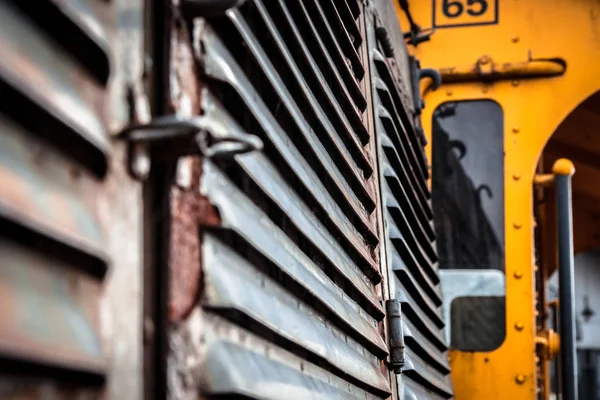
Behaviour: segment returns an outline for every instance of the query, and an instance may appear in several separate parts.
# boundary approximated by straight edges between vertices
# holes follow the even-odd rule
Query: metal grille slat
[[[324,53],[329,54],[334,60],[335,69],[340,73],[345,87],[349,92],[357,107],[361,112],[365,110],[367,105],[364,96],[361,91],[357,79],[362,79],[364,75],[364,69],[356,53],[354,59],[348,62],[336,39],[327,17],[318,1],[310,0],[309,2],[303,1],[300,2],[301,7],[309,21],[314,21],[315,33],[320,39],[325,47]]]
[[[452,393],[451,384],[449,375],[442,374],[434,370],[407,347],[405,350],[406,361],[406,365],[403,371],[404,374],[418,382],[425,387],[445,398],[452,398]]]
[[[229,54],[215,34],[210,28],[205,27],[206,31],[202,38],[205,48],[205,53],[202,60],[204,64],[205,71],[209,77],[229,84],[235,89],[261,126],[271,142],[293,170],[307,192],[311,194],[318,202],[327,215],[332,215],[339,231],[355,236],[358,242],[361,234],[368,242],[375,243],[377,239],[370,225],[363,222],[360,227],[362,232],[358,232],[354,226],[329,194],[315,173],[301,156],[299,151],[286,139],[286,135],[244,75],[241,69]],[[366,246],[362,246],[360,250],[362,254],[368,254]]]
[[[230,248],[209,234],[205,239],[203,259],[205,263],[205,281],[207,285],[207,292],[204,306],[217,310],[235,310],[241,312],[277,334],[324,360],[338,370],[376,391],[389,393],[389,386],[379,367],[378,359],[374,356],[366,356],[364,348],[342,333],[300,301],[252,266]]]
[[[399,175],[397,171],[404,171],[405,173],[399,176],[406,177],[403,183],[409,189],[409,193],[413,193],[413,199],[417,198],[418,202],[417,203],[425,212],[430,222],[433,215],[429,202],[420,185],[416,185],[410,181],[411,177],[414,181],[414,173],[408,173],[413,172],[410,168],[404,165],[406,158],[401,158],[397,148],[387,134],[380,120],[377,123],[381,133],[381,142],[383,149],[390,164],[394,167],[397,176]]]
[[[428,363],[442,373],[446,374],[450,372],[450,369],[446,352],[441,352],[436,348],[414,328],[408,319],[403,319],[403,332],[406,345],[414,352],[418,354],[423,360],[427,360]]]
[[[338,10],[341,17],[344,22],[344,26],[350,26],[349,31],[351,31],[352,36],[351,38],[355,48],[359,48],[363,42],[363,38],[358,27],[356,19],[352,13],[350,6],[345,0],[340,2],[336,2],[336,6],[339,6]]]
[[[0,5],[0,79],[23,95],[30,101],[66,126],[82,141],[89,145],[91,156],[99,159],[100,169],[105,172],[109,147],[108,139],[101,121],[97,114],[96,105],[102,96],[102,88],[90,79],[82,78],[87,75],[70,56],[44,36],[27,18],[3,1]]]
[[[321,35],[310,16],[303,2],[296,0],[277,0],[280,1],[287,1],[288,10],[294,15],[298,14],[304,18],[296,20],[298,25],[302,23],[305,25],[302,30],[304,39],[314,58],[317,62],[324,76],[329,77],[328,81],[331,88],[336,94],[338,100],[343,107],[352,126],[362,144],[368,143],[369,139],[369,133],[364,125],[361,116],[361,112],[366,108],[366,99],[360,94],[363,100],[353,97],[346,85],[338,66],[327,49]],[[351,76],[352,84],[356,86],[353,92],[360,91],[358,84]]]
[[[298,130],[309,144],[307,151],[314,152],[315,162],[320,163],[322,174],[327,174],[331,184],[325,186],[331,190],[336,190],[339,197],[344,198],[346,202],[344,209],[362,222],[363,226],[369,230],[371,236],[375,236],[374,229],[368,218],[368,213],[364,206],[356,196],[355,192],[351,190],[345,178],[333,161],[326,150],[316,136],[314,131],[310,128],[285,85],[281,80],[275,68],[271,63],[247,25],[237,10],[230,10],[228,15],[241,34],[260,67],[273,86],[281,101],[290,114],[292,119]],[[371,209],[374,204],[369,204]]]
[[[395,192],[399,192],[403,195],[398,197],[404,207],[410,209],[411,213],[413,216],[413,223],[418,224],[425,230],[428,240],[431,241],[435,240],[435,233],[431,221],[423,209],[420,205],[417,194],[412,189],[408,183],[406,189],[402,182],[408,182],[406,171],[401,165],[396,164],[402,172],[403,180],[401,180],[392,165],[386,153],[384,156],[384,176],[390,186]]]
[[[84,179],[73,181],[71,175],[72,164],[56,152],[45,151],[43,163],[33,150],[41,151],[43,144],[30,134],[0,114],[0,179],[3,183],[0,187],[0,218],[14,223],[23,226],[36,235],[41,235],[52,241],[57,241],[97,261],[88,261],[87,270],[97,276],[103,276],[107,268],[108,258],[104,250],[104,242],[96,204],[99,186],[93,179],[82,172]]]
[[[386,347],[382,339],[377,332],[375,320],[371,318],[338,287],[278,228],[254,205],[215,167],[210,162],[205,162],[203,168],[204,173],[202,184],[204,193],[219,210],[223,221],[222,226],[235,232],[258,251],[266,257],[279,269],[303,286],[304,290],[309,293],[321,302],[321,306],[327,309],[343,323],[345,328],[358,335],[355,340],[369,346],[370,350],[379,356],[386,354]]]
[[[407,133],[407,140],[413,145],[409,147],[414,154],[416,164],[415,166],[419,168],[424,176],[428,179],[429,175],[424,150],[421,146],[418,138],[408,115],[408,111],[402,106],[403,103],[397,90],[392,90],[390,89],[396,86],[394,84],[395,80],[382,54],[376,49],[373,52],[375,65],[377,73],[384,85],[392,95],[393,102],[396,106],[396,110],[399,114],[402,125]],[[378,90],[382,87],[378,86]]]
[[[345,2],[338,2],[334,0],[326,0],[321,3],[329,12],[333,17],[334,27],[335,27],[334,31],[336,34],[338,42],[348,58],[353,59],[355,56],[360,64],[360,59],[356,50],[360,46],[362,39],[355,21],[350,17],[348,19],[349,13],[344,15],[344,10],[349,11],[345,7]]]
[[[343,25],[338,27],[342,29],[332,29],[330,22],[330,18],[335,19],[341,23],[338,16],[326,14],[321,5],[322,1],[310,0],[310,4],[312,5],[313,15],[317,15],[320,17],[319,26],[323,27],[325,31],[321,31],[322,36],[326,39],[324,44],[328,44],[329,52],[339,57],[337,63],[347,67],[348,75],[352,75],[346,81],[354,83],[358,86],[356,79],[361,80],[365,74],[365,69],[361,63],[355,48],[353,46]],[[338,35],[345,39],[342,44],[339,39]]]
[[[396,121],[392,117],[388,110],[384,106],[380,105],[378,110],[380,119],[388,136],[396,146],[396,148],[400,148],[404,150],[403,155],[409,154],[413,156],[413,160],[407,160],[408,165],[412,166],[412,169],[415,174],[416,183],[420,186],[422,191],[428,199],[430,195],[426,184],[426,176],[421,169],[414,167],[414,152],[411,146],[404,142],[402,140],[400,133],[403,128],[404,127],[396,125]]]
[[[303,77],[273,22],[267,13],[262,1],[258,0],[253,1],[267,27],[285,61],[292,73],[297,84],[301,89],[303,97],[307,99],[308,107],[299,107],[305,109],[304,115],[312,112],[316,116],[313,120],[313,129],[317,130],[316,133],[319,137],[327,136],[334,145],[335,149],[346,166],[345,170],[349,171],[349,182],[365,204],[367,209],[372,210],[375,205],[372,192],[369,189],[365,180],[340,137],[336,132],[329,119],[318,103],[309,86]],[[352,142],[351,146],[361,146],[356,142]],[[362,149],[358,147],[358,152],[364,156]],[[291,80],[286,80],[289,86]],[[319,125],[316,129],[314,125]]]
[[[329,109],[334,110],[329,114],[334,114],[338,121],[338,129],[346,132],[351,142],[349,148],[357,147],[352,153],[357,153],[354,158],[361,160],[360,165],[365,171],[365,176],[371,176],[373,168],[365,153],[360,140],[368,140],[368,134],[365,134],[366,129],[358,117],[360,135],[355,130],[355,126],[351,125],[346,114],[330,88],[331,80],[328,82],[323,75],[331,76],[325,71],[321,71],[314,58],[305,41],[306,36],[302,35],[288,8],[285,4],[284,0],[277,0],[277,3],[292,33],[293,38],[288,38],[288,50],[293,51],[300,52],[296,59],[299,65],[302,59],[308,66],[314,79],[318,80],[321,96],[316,94],[318,101],[322,97],[326,98],[327,102],[322,103],[323,107],[329,104]],[[336,80],[341,80],[328,54],[324,51],[322,59],[326,61]],[[353,114],[357,114],[356,110],[353,105],[350,105],[348,112]],[[267,3],[267,9],[273,3]],[[294,46],[289,42],[293,40],[295,44]],[[347,101],[348,97],[342,96]],[[324,49],[321,45],[320,50]]]
[[[430,299],[436,306],[440,306],[442,304],[440,286],[434,284],[424,272],[419,265],[414,263],[406,264],[395,248],[391,248],[392,264],[393,271],[409,270],[412,276],[417,277],[416,281],[421,288],[426,291]],[[412,265],[409,268],[408,265]]]
[[[306,236],[306,240],[311,241],[324,255],[339,272],[369,301],[377,317],[383,317],[383,312],[376,297],[374,288],[369,282],[369,276],[372,283],[379,283],[381,278],[372,259],[365,260],[367,265],[363,266],[361,274],[359,268],[347,254],[348,248],[344,249],[331,235],[308,207],[304,204],[285,180],[277,171],[274,165],[263,154],[259,153],[236,158],[237,163],[242,167],[244,171],[274,202],[279,208],[285,212],[290,221]],[[242,132],[241,128],[237,124],[208,90],[204,90],[202,94],[203,107],[205,111],[204,116],[208,127],[214,132]]]
[[[397,226],[409,240],[414,242],[412,247],[416,250],[417,248],[421,250],[416,253],[421,253],[425,264],[433,264],[438,261],[438,259],[436,251],[428,236],[421,225],[413,220],[409,220],[410,215],[408,211],[410,211],[409,207],[405,208],[401,206],[387,182],[385,182],[385,188],[389,195],[385,200],[385,204],[389,211],[396,221]]]
[[[331,398],[349,400],[373,400],[381,397],[369,393],[317,366],[278,347],[273,346],[259,337],[216,316],[208,315],[200,323],[205,323],[209,330],[205,333],[203,338],[208,348],[199,363],[198,368],[203,371],[200,384],[202,394],[210,396],[243,396],[244,398],[277,400],[282,398],[282,393],[293,400],[306,398],[324,400]]]
[[[436,271],[433,267],[435,263],[431,261],[423,249],[423,246],[427,246],[431,244],[427,242],[422,245],[415,237],[406,220],[403,215],[402,210],[397,206],[397,202],[393,202],[388,199],[393,197],[390,193],[386,198],[387,205],[389,203],[388,210],[392,228],[390,231],[391,238],[394,239],[400,236],[405,240],[411,250],[411,252],[420,265],[425,266],[427,271]]]
[[[75,397],[84,394],[97,398],[111,368],[103,351],[104,338],[99,313],[99,302],[104,292],[103,282],[112,259],[107,239],[106,180],[113,145],[107,133],[104,107],[108,92],[107,81],[110,72],[108,27],[104,12],[113,11],[111,4],[100,4],[97,11],[88,7],[98,5],[89,0],[59,1],[38,2],[0,1],[0,162],[0,326],[0,361],[9,372],[0,379],[4,397],[46,395]],[[64,30],[71,33],[68,41],[61,40]],[[54,394],[53,390],[69,386],[70,390]],[[71,42],[85,44],[77,52]]]

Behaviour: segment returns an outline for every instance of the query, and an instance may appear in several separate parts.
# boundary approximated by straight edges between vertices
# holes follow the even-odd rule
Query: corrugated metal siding
[[[115,146],[108,133],[109,118],[108,103],[111,49],[116,1],[84,0],[11,1],[1,0],[0,5],[0,399],[56,399],[113,397],[118,390],[126,390],[134,399],[140,396],[141,336],[140,305],[141,255],[139,251],[141,199],[138,186],[126,177],[122,145]],[[129,1],[129,30],[134,28],[132,16],[141,16],[141,8],[134,9]],[[129,308],[115,316],[115,306],[125,299]],[[114,256],[117,240],[131,247],[120,249],[118,261]],[[124,95],[123,77],[112,80]],[[112,105],[120,108],[127,104],[124,96]],[[116,376],[116,371],[129,376],[126,384]],[[127,117],[110,122],[127,123]],[[122,159],[115,163],[115,154]]]
[[[372,45],[371,61],[374,73],[373,84],[376,133],[379,145],[382,202],[384,207],[385,247],[388,268],[394,271],[390,278],[390,297],[400,300],[402,308],[406,363],[399,381],[399,397],[407,399],[435,399],[452,397],[452,387],[447,356],[447,346],[443,334],[444,324],[441,313],[442,298],[439,284],[438,259],[432,217],[431,196],[427,183],[429,173],[424,151],[415,126],[420,126],[409,106],[410,97],[405,92],[406,86],[395,77],[410,78],[397,71],[395,62],[385,57],[381,43],[375,39],[374,32],[370,32],[369,41]]]
[[[202,284],[198,303],[185,318],[171,326],[168,379],[168,394],[173,398],[193,398],[199,392],[204,396],[237,396],[266,399],[340,398],[359,399],[387,398],[391,392],[390,372],[385,365],[387,347],[383,333],[382,280],[378,258],[379,228],[375,211],[378,203],[375,143],[367,117],[369,78],[364,34],[366,21],[362,4],[354,0],[272,0],[250,0],[218,17],[195,20],[192,35],[202,83],[199,120],[215,140],[253,135],[263,140],[264,150],[228,158],[202,159],[199,191],[218,217],[217,223],[204,224],[201,235]]]

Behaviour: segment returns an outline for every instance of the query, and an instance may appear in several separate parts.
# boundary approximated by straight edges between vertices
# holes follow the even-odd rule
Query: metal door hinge
[[[388,327],[390,358],[389,363],[396,374],[400,374],[405,364],[405,347],[402,323],[401,304],[399,300],[393,299],[386,301],[386,314]]]

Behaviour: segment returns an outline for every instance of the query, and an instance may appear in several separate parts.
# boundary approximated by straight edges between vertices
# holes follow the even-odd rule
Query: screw
[[[526,379],[525,375],[521,374],[518,374],[515,378],[516,383],[520,385],[525,383]]]
[[[522,225],[520,221],[516,221],[513,223],[513,227],[516,229],[520,229],[522,226]]]
[[[517,279],[521,279],[523,276],[523,274],[521,270],[518,270],[514,272],[513,276]]]
[[[524,328],[524,323],[520,321],[517,321],[514,326],[517,331],[522,331]]]

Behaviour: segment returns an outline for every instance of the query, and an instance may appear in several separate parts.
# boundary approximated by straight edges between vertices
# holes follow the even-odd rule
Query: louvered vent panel
[[[220,225],[204,232],[202,251],[204,290],[201,302],[202,312],[190,318],[203,318],[205,349],[201,360],[202,392],[210,396],[242,395],[251,398],[386,398],[390,392],[389,374],[382,360],[388,355],[382,332],[383,311],[378,286],[382,279],[375,250],[378,244],[376,180],[373,139],[366,125],[368,75],[365,66],[364,16],[362,6],[355,0],[250,0],[218,17],[195,21],[194,39],[205,86],[201,94],[203,119],[212,135],[257,135],[265,145],[263,151],[235,156],[233,161],[203,159],[201,192],[218,211]]]
[[[59,377],[69,382],[51,389],[46,383],[45,395],[71,399],[97,389],[104,379],[105,364],[99,333],[98,303],[101,287],[109,262],[105,249],[104,228],[98,205],[109,158],[109,142],[102,116],[102,107],[109,71],[105,17],[111,3],[98,0],[57,1],[3,1],[0,5],[0,301],[0,359],[12,376],[0,378],[0,398],[37,396],[41,379]]]
[[[413,123],[411,113],[397,86],[392,69],[394,64],[387,61],[378,42],[372,53],[374,76],[373,80],[376,120],[376,132],[380,145],[380,165],[382,198],[385,211],[387,265],[393,269],[393,296],[401,302],[403,318],[403,329],[406,347],[406,365],[403,371],[400,389],[408,399],[436,399],[453,397],[446,351],[447,349],[443,333],[444,325],[441,313],[442,300],[439,283],[438,260],[432,219],[431,198],[427,183],[428,171],[423,149]]]

